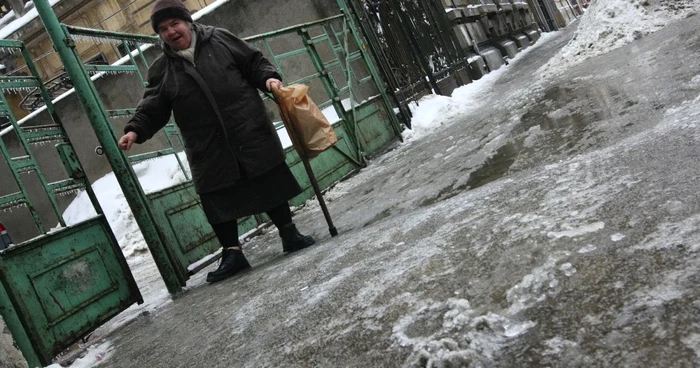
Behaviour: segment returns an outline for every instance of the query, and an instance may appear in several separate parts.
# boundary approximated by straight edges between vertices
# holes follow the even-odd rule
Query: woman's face
[[[178,51],[186,49],[190,47],[191,39],[191,30],[188,22],[177,18],[172,18],[161,21],[158,27],[158,33],[162,40],[174,50]]]

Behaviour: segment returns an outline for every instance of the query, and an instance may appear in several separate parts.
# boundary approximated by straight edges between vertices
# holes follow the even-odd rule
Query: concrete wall
[[[339,8],[335,1],[321,0],[293,0],[282,2],[271,0],[237,0],[226,3],[216,10],[202,17],[199,22],[226,28],[238,35],[244,37],[266,32],[339,14]],[[90,180],[97,179],[112,171],[104,157],[96,155],[94,151],[99,144],[88,120],[74,93],[56,103],[55,107],[68,132]],[[95,82],[106,109],[128,108],[135,107],[142,94],[143,89],[135,75],[125,74],[105,76]],[[9,230],[13,240],[18,243],[39,235],[27,209],[19,209],[12,212],[0,212],[0,220]],[[66,178],[61,162],[58,160],[53,143],[42,146],[31,147],[44,174],[50,182]],[[31,197],[47,228],[55,226],[59,221],[51,210],[47,199],[34,175],[23,175]],[[11,177],[4,159],[0,164],[0,195],[5,195],[16,191],[17,187]],[[292,79],[311,74],[315,72],[312,64],[304,58],[300,58],[283,67],[294,71]],[[165,147],[164,137],[160,134],[158,138],[134,149],[130,154],[146,152]],[[13,132],[1,137],[15,156],[23,155]],[[27,122],[24,126],[48,124],[52,121],[45,111]],[[114,120],[115,134],[120,135],[126,120]],[[58,198],[63,209],[73,200],[72,196]],[[295,34],[287,38],[298,48],[301,44]],[[154,48],[148,51],[149,59],[154,58],[160,51]],[[316,94],[324,90],[319,83],[314,83],[312,87]],[[277,43],[282,44],[288,41],[281,39]],[[270,113],[274,115],[274,109],[270,109]],[[325,100],[318,97],[317,102]]]

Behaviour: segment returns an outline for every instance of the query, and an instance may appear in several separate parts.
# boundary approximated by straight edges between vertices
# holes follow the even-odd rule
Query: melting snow
[[[604,222],[599,221],[591,224],[568,230],[557,232],[551,232],[547,233],[548,237],[557,239],[565,237],[573,238],[601,230],[605,227]]]
[[[474,365],[491,366],[495,363],[494,356],[511,340],[528,332],[536,324],[532,321],[514,319],[493,313],[477,314],[466,299],[449,299],[445,302],[425,301],[418,304],[411,313],[400,319],[393,329],[392,337],[399,346],[412,348],[414,353],[408,361],[427,367],[458,366],[470,366]]]
[[[613,242],[617,242],[622,240],[626,237],[625,235],[620,233],[616,233],[616,234],[611,235],[611,239]]]
[[[672,21],[684,18],[698,11],[700,0],[674,0],[670,1],[656,0],[637,0],[621,1],[599,0],[591,3],[587,12],[581,19],[572,41],[537,72],[543,75],[563,73],[574,66],[588,59],[613,50],[660,29]]]

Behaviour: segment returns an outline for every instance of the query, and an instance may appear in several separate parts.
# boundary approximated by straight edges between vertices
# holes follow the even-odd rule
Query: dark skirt
[[[208,220],[212,224],[218,224],[265,212],[274,208],[300,194],[302,190],[288,166],[284,163],[253,179],[242,179],[232,186],[212,192],[200,194],[203,209]]]

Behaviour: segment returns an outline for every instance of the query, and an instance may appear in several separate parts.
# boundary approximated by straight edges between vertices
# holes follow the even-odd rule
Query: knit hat
[[[188,22],[193,23],[193,20],[188,9],[183,4],[181,0],[157,0],[152,10],[151,17],[151,25],[155,32],[158,33],[158,25],[164,20],[172,18],[180,19]]]

